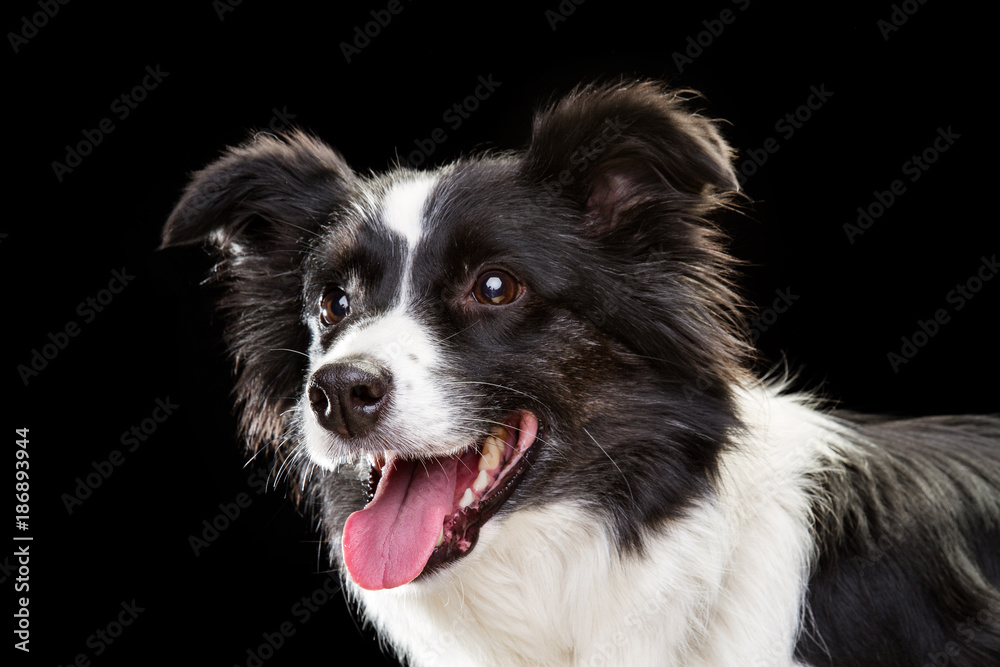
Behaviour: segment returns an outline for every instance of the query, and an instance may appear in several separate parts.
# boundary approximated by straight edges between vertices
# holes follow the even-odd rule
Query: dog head
[[[623,547],[640,545],[643,527],[682,512],[705,488],[736,419],[731,388],[742,377],[744,345],[739,334],[738,302],[729,285],[730,265],[709,216],[738,190],[729,150],[712,123],[688,110],[689,99],[649,83],[581,88],[537,114],[526,150],[468,158],[428,172],[398,168],[378,177],[355,174],[335,151],[303,132],[256,136],[196,174],[167,223],[163,245],[207,242],[221,257],[215,274],[227,286],[221,302],[235,365],[241,428],[252,449],[271,448],[325,506],[324,521],[337,557],[363,589],[392,588],[452,564],[476,547],[481,529],[496,532],[508,513],[559,498],[578,500],[609,527]]]

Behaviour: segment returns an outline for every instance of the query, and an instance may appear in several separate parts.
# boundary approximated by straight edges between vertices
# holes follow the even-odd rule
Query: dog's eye
[[[346,293],[343,289],[336,287],[325,292],[320,302],[320,313],[323,324],[327,326],[331,326],[340,322],[348,314],[349,308],[349,299]]]
[[[489,270],[480,275],[477,279],[473,289],[473,293],[477,301],[486,305],[504,305],[512,302],[520,296],[521,290],[520,284],[515,277],[503,270]]]

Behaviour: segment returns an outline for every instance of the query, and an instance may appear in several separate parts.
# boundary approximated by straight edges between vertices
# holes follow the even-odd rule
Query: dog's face
[[[258,137],[198,173],[166,226],[164,245],[210,240],[223,257],[217,272],[228,288],[221,305],[229,317],[228,339],[237,363],[243,429],[253,448],[274,446],[283,465],[303,472],[294,480],[325,505],[323,516],[335,556],[362,589],[394,588],[447,567],[487,539],[500,539],[504,515],[561,497],[579,501],[625,545],[637,545],[645,526],[672,516],[703,491],[734,418],[730,388],[741,372],[735,298],[728,288],[728,265],[706,218],[736,187],[728,149],[710,123],[686,110],[684,101],[649,84],[579,90],[537,116],[527,151],[464,160],[427,173],[400,169],[378,177],[356,176],[330,148],[301,133]]]

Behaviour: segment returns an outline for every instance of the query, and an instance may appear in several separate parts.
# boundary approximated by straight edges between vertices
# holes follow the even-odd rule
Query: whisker
[[[281,351],[294,353],[306,357],[308,360],[309,355],[301,351],[287,348],[270,348],[269,351]]]
[[[605,455],[618,471],[622,478],[625,482],[629,492],[630,497],[634,506],[639,507],[635,500],[628,478],[614,460],[603,447],[584,426],[583,430]]]

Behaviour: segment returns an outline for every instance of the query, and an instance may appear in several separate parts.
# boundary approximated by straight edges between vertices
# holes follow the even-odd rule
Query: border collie
[[[216,253],[242,429],[252,451],[267,449],[305,503],[320,506],[320,522],[348,594],[403,662],[416,666],[613,665],[642,666],[999,665],[1000,654],[1000,418],[953,416],[898,420],[839,413],[751,374],[751,352],[718,217],[740,197],[731,151],[714,123],[691,110],[693,95],[640,83],[584,86],[536,114],[525,150],[483,154],[423,172],[399,166],[382,175],[355,174],[338,153],[303,131],[257,135],[195,174],[164,228],[163,246],[205,243]]]

